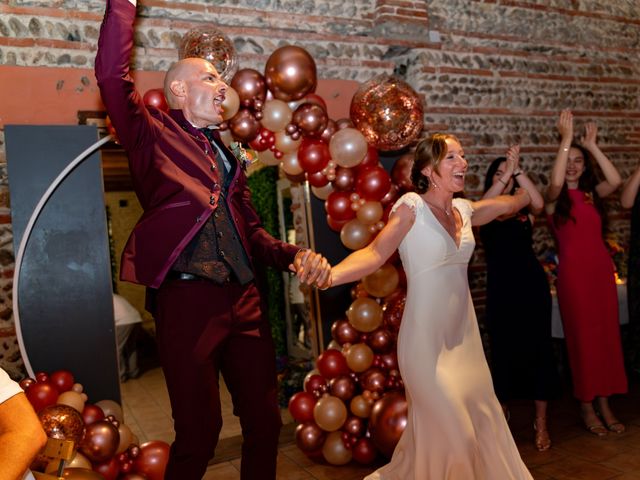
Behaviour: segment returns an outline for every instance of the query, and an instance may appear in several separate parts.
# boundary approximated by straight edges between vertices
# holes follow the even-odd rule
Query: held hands
[[[573,138],[573,116],[569,108],[561,111],[559,119],[557,123],[558,132],[560,133],[562,140],[566,140],[571,141]]]
[[[308,249],[303,249],[298,252],[295,257],[293,263],[289,265],[289,269],[297,275],[301,284],[314,285],[318,288],[323,290],[331,287],[331,267],[326,259],[321,255]]]
[[[520,170],[519,165],[519,159],[520,145],[517,144],[510,146],[506,153],[506,170],[505,174],[512,175]]]

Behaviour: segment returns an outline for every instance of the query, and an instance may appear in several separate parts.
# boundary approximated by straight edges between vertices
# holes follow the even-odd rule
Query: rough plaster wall
[[[445,130],[460,136],[470,161],[468,195],[477,196],[487,163],[516,141],[522,143],[523,163],[535,181],[544,187],[557,144],[555,123],[559,109],[573,108],[578,131],[586,120],[598,121],[600,143],[625,176],[637,163],[640,134],[638,123],[640,9],[637,0],[446,0],[417,1],[391,0],[173,0],[139,0],[139,17],[133,63],[137,69],[164,70],[177,58],[176,48],[184,31],[208,21],[218,25],[234,40],[242,66],[262,70],[270,53],[283,44],[297,44],[308,50],[316,60],[320,77],[364,81],[379,73],[396,71],[424,96],[426,131]],[[0,65],[92,67],[104,0],[0,0]],[[5,207],[0,234],[0,265],[3,282],[11,282],[12,258],[10,234],[5,175],[0,175],[0,208]],[[1,284],[0,293],[0,361],[16,361],[8,288]],[[472,290],[482,313],[484,285],[482,250],[478,249],[472,270]],[[628,238],[628,215],[620,212],[617,197],[609,203],[613,229],[623,243]],[[541,253],[553,243],[541,218],[536,234],[536,247]],[[3,155],[2,135],[0,131],[0,155]]]

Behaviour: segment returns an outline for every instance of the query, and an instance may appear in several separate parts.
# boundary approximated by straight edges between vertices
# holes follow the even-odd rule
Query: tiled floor
[[[536,480],[640,480],[640,386],[634,381],[630,394],[614,398],[612,403],[621,420],[627,424],[627,433],[620,435],[612,434],[604,438],[598,438],[588,433],[581,425],[578,413],[578,406],[567,393],[562,399],[553,403],[550,410],[550,429],[554,446],[547,452],[537,452],[532,445],[531,412],[530,405],[524,401],[511,405],[511,427],[523,458]],[[173,435],[169,405],[163,376],[159,368],[147,372],[138,379],[129,381],[122,385],[125,420],[141,441],[152,440],[172,441]],[[353,463],[346,466],[336,467],[312,461],[298,450],[293,439],[293,425],[287,412],[283,411],[284,426],[278,460],[278,480],[350,480],[361,479],[372,471],[372,467],[364,467]],[[222,401],[223,405],[224,425],[216,457],[205,476],[204,480],[240,480],[239,467],[240,428],[236,417],[232,416],[230,396],[225,392]]]

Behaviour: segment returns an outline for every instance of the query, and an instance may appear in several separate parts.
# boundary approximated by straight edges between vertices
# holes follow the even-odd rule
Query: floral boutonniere
[[[230,145],[230,149],[235,157],[239,160],[241,168],[246,172],[247,168],[253,163],[253,159],[249,154],[244,148],[241,143],[237,142],[232,142]]]

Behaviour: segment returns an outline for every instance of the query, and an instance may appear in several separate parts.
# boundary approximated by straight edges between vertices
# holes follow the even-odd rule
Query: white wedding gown
[[[463,222],[459,247],[433,214],[430,208],[417,193],[408,193],[399,199],[393,209],[404,203],[416,213],[415,222],[400,245],[399,250],[408,281],[407,298],[398,339],[398,357],[400,371],[405,384],[408,407],[408,421],[390,462],[369,476],[365,480],[525,480],[533,479],[521,459],[493,389],[491,377],[484,354],[467,278],[467,267],[475,245],[471,224],[472,206],[466,199],[454,199],[453,206],[461,215]]]

